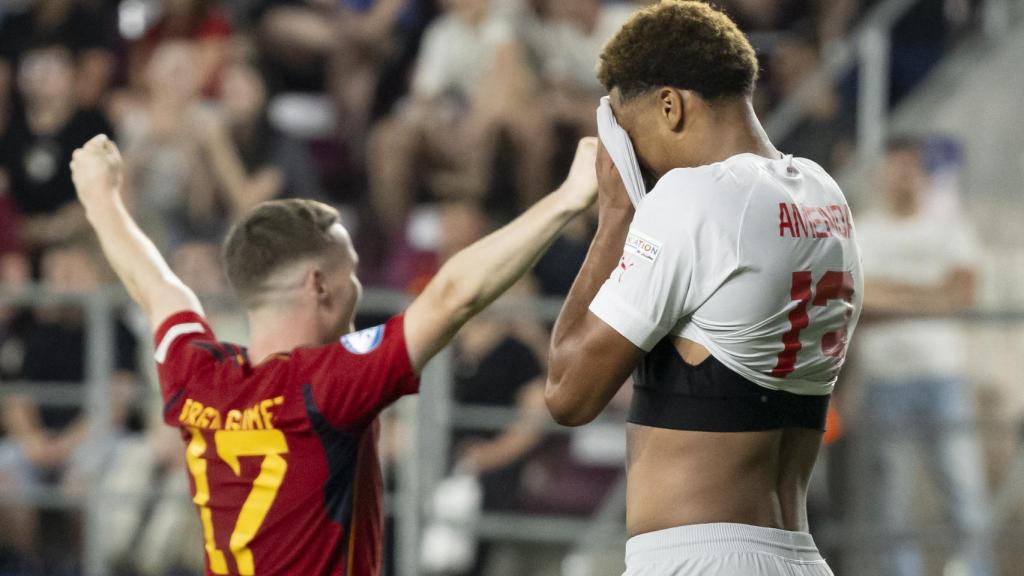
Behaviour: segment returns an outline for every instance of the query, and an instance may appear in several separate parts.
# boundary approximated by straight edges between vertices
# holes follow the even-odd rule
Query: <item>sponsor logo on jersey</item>
[[[348,334],[341,338],[341,343],[350,353],[363,355],[371,352],[378,347],[382,340],[385,326],[381,325]]]
[[[625,247],[625,252],[634,254],[652,263],[655,262],[661,250],[661,243],[647,236],[635,231],[630,230],[627,236]]]

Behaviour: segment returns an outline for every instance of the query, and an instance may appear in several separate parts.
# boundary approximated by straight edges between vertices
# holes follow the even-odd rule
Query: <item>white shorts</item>
[[[642,534],[629,539],[626,545],[626,576],[833,576],[832,572],[820,554],[810,534],[740,524],[715,523],[683,526]]]

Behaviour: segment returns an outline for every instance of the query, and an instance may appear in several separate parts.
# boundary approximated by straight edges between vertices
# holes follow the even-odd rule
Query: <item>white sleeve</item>
[[[734,232],[716,223],[715,210],[707,200],[715,197],[707,192],[708,183],[700,178],[676,178],[667,186],[663,178],[638,209],[629,230],[621,260],[590,305],[590,311],[642,350],[649,351],[682,319],[692,314],[737,267],[738,258]]]

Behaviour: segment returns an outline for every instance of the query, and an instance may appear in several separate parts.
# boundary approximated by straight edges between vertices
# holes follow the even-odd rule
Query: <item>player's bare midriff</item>
[[[630,424],[627,430],[629,453],[628,462],[627,525],[630,536],[685,525],[722,522],[738,523],[789,530],[807,531],[806,508],[806,491],[823,435],[815,430],[793,428],[767,431],[723,433],[673,430]],[[691,341],[677,338],[676,347],[683,359],[693,365],[708,357],[707,349]]]

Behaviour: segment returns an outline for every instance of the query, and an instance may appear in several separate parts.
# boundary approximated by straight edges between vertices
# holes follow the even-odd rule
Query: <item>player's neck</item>
[[[770,158],[781,158],[780,152],[773,146],[755,114],[749,100],[736,104],[734,108],[709,116],[702,122],[691,141],[696,143],[691,162],[693,166],[707,165],[722,161],[739,154],[750,153]]]
[[[249,311],[248,316],[250,331],[249,357],[258,363],[276,353],[287,353],[299,347],[321,345],[321,341],[315,311],[301,307],[268,307],[262,309]]]

